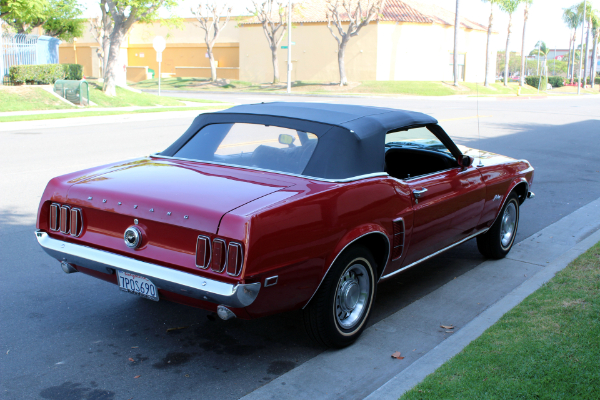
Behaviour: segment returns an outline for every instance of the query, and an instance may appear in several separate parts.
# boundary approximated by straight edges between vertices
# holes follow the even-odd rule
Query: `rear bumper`
[[[105,273],[110,272],[114,269],[130,272],[148,278],[160,289],[186,296],[234,308],[243,308],[252,304],[257,297],[261,286],[261,283],[243,284],[230,284],[179,271],[154,264],[144,262],[127,257],[85,246],[62,241],[51,238],[46,232],[39,230],[35,232],[38,242],[49,255],[57,260]]]

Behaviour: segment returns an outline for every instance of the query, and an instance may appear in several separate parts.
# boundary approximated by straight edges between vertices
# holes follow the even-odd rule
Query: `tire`
[[[508,197],[498,217],[490,229],[484,234],[477,236],[477,246],[481,254],[487,258],[496,259],[502,259],[509,253],[514,243],[518,227],[519,219],[519,203],[517,194],[513,191]]]
[[[353,343],[365,329],[376,293],[376,263],[370,251],[360,245],[348,249],[336,260],[313,298],[303,312],[304,324],[308,334],[314,341],[328,347],[343,348]]]

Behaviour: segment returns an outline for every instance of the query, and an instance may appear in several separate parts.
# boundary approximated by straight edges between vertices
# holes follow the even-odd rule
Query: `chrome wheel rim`
[[[513,239],[516,230],[517,218],[517,209],[515,203],[511,201],[507,206],[504,211],[501,222],[500,236],[502,245],[505,249],[510,245]]]
[[[365,312],[367,305],[370,292],[370,278],[368,273],[366,267],[361,264],[353,264],[347,268],[338,281],[335,297],[335,312],[337,321],[340,326],[345,329],[350,329],[359,323]]]

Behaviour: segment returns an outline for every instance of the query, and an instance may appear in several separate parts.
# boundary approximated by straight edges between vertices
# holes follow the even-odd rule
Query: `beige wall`
[[[128,66],[127,69],[126,73],[126,77],[127,81],[139,82],[148,79],[148,68],[144,67]]]
[[[453,80],[453,73],[450,60],[453,52],[454,30],[453,26],[445,26],[434,24],[396,23],[380,23],[378,27],[379,33],[379,40],[377,44],[377,80],[411,80],[434,81],[448,81]],[[469,82],[483,81],[485,73],[485,55],[487,32],[461,29],[459,33],[459,45],[458,54],[465,54],[465,80]],[[490,71],[495,72],[495,53],[491,56],[492,60]]]
[[[337,43],[325,24],[304,23],[300,25],[295,25],[292,31],[292,39],[295,44],[292,49],[292,58],[293,66],[292,81],[315,81],[332,82],[339,81],[337,54]],[[240,80],[265,83],[273,80],[273,71],[271,59],[271,53],[261,26],[257,25],[244,25],[241,29],[240,42]],[[370,24],[348,43],[345,56],[346,62],[346,73],[348,81],[376,80],[377,45],[377,29],[376,24]],[[287,50],[279,48],[278,53],[279,68],[281,81],[287,81]],[[287,45],[287,33],[280,46]]]
[[[151,44],[155,36],[163,36],[167,43],[167,47],[170,44],[189,43],[204,44],[205,31],[198,27],[198,23],[195,19],[187,18],[183,22],[183,27],[180,29],[163,25],[157,22],[150,24],[135,24],[129,34],[128,41],[129,45],[144,44]],[[216,43],[238,43],[240,35],[240,28],[236,28],[237,22],[232,19],[221,32]]]
[[[76,48],[77,58],[76,58],[72,43],[64,43],[59,46],[59,64],[75,64],[77,59],[77,63],[83,65],[83,75],[87,77],[97,77],[99,65],[97,54],[96,56],[96,48],[89,45],[77,45]]]
[[[210,67],[181,67],[177,66],[175,69],[176,73],[175,77],[188,77],[211,78],[211,71]],[[217,70],[217,78],[222,79],[239,80],[239,68],[235,67],[222,68],[218,67]]]

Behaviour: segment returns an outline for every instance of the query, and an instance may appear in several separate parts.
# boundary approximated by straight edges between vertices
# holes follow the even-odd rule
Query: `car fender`
[[[349,247],[360,239],[368,235],[382,235],[387,241],[388,250],[385,265],[381,266],[381,271],[383,271],[387,265],[391,253],[389,236],[385,228],[379,224],[371,223],[361,225],[352,229],[346,233],[334,248],[334,249],[327,258],[325,264],[326,267],[319,284],[310,298],[302,308],[304,309],[310,302],[319,289],[323,281],[329,272],[331,268],[339,256]]]
[[[489,226],[493,225],[497,219],[503,207],[509,196],[517,186],[523,184],[526,186],[525,191],[525,195],[523,199],[520,204],[525,200],[527,193],[529,189],[529,183],[525,177],[521,176],[514,179],[508,187],[508,189],[504,195],[500,206],[497,210],[493,222]]]

